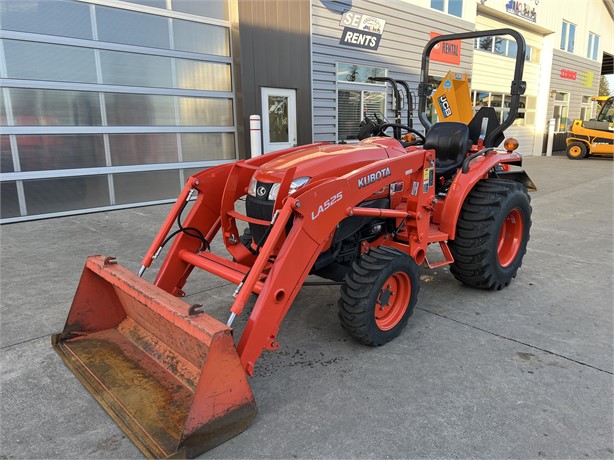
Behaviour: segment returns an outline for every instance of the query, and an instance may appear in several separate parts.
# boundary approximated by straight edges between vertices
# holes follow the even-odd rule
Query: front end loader
[[[475,288],[498,290],[508,285],[516,275],[526,251],[531,223],[531,208],[527,189],[534,185],[523,170],[511,169],[523,162],[513,139],[498,148],[503,130],[513,123],[525,85],[522,76],[525,43],[521,35],[510,29],[437,36],[428,43],[423,53],[418,113],[427,135],[400,123],[379,125],[380,134],[353,144],[318,143],[279,151],[205,170],[191,176],[145,256],[139,273],[134,275],[110,257],[92,256],[87,261],[63,332],[52,337],[53,346],[73,372],[146,456],[151,458],[194,457],[247,429],[257,413],[249,382],[262,351],[279,349],[277,337],[280,325],[309,274],[317,275],[331,283],[342,284],[339,302],[339,319],[344,330],[359,342],[380,347],[400,334],[411,316],[419,292],[419,265],[434,267],[448,265],[455,278]],[[425,114],[430,50],[441,41],[510,34],[519,45],[511,88],[512,104],[504,125],[491,124],[492,115],[479,112],[469,124],[448,121],[431,125]],[[202,306],[184,303],[186,282],[195,268],[236,284],[233,301],[226,324],[204,313]],[[233,334],[232,326],[254,293],[257,297],[240,337]],[[153,284],[141,276],[162,253],[166,252]],[[213,238],[220,238],[228,252],[223,255],[210,251]],[[429,247],[439,248],[440,257],[433,261]],[[237,200],[245,200],[245,211],[236,207]],[[394,137],[385,136],[388,128],[393,128]]]

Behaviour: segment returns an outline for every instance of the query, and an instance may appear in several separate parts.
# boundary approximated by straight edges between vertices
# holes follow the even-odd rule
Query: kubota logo
[[[361,188],[371,184],[384,178],[391,175],[390,167],[386,167],[374,173],[370,174],[358,179],[358,188]]]

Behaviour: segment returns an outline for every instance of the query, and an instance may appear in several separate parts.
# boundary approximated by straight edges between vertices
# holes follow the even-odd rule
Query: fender
[[[566,139],[566,146],[568,146],[572,143],[574,142],[578,142],[583,143],[590,151],[590,145],[591,139],[588,135],[584,135],[575,133],[573,135],[569,135]]]
[[[449,240],[455,239],[456,226],[462,206],[467,196],[474,186],[479,180],[487,178],[490,170],[498,164],[505,163],[518,165],[522,165],[522,156],[518,153],[495,153],[489,155],[476,158],[473,162],[469,164],[469,169],[467,173],[459,172],[454,179],[442,206],[437,206],[437,212],[439,219],[439,230],[449,235]]]

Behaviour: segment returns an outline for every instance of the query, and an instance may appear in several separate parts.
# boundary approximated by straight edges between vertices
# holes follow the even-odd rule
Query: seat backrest
[[[499,119],[499,115],[493,107],[481,107],[475,115],[468,125],[469,129],[469,136],[473,143],[473,144],[477,144],[481,134],[483,122],[486,123],[486,130],[484,134],[484,139],[500,125]],[[494,145],[484,145],[484,147],[493,147],[501,144],[504,140],[504,134],[501,133],[490,143]]]
[[[470,147],[469,130],[468,126],[459,122],[440,122],[433,125],[427,133],[424,145],[424,149],[434,149],[436,153],[436,172],[438,176],[447,176],[452,175],[465,159]]]

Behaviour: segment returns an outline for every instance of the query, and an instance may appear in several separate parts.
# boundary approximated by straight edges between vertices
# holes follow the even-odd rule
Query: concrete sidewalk
[[[417,309],[403,335],[381,348],[369,348],[352,341],[338,325],[337,314],[338,287],[304,287],[281,327],[278,352],[264,352],[251,383],[260,412],[253,425],[244,433],[202,456],[213,458],[614,458],[613,428],[613,202],[614,162],[610,159],[571,161],[563,157],[528,157],[524,166],[540,190],[532,195],[533,223],[528,251],[518,275],[510,287],[499,292],[484,292],[462,286],[446,269],[424,270]],[[69,371],[50,346],[49,334],[61,331],[87,254],[117,255],[119,262],[135,271],[170,206],[158,206],[8,225],[1,228],[1,458],[143,458],[135,447]],[[228,283],[198,273],[187,285],[191,303],[206,302],[212,315],[225,321],[233,289]]]

